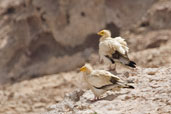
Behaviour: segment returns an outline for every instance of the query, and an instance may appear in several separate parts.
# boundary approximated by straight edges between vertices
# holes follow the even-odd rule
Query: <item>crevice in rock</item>
[[[82,11],[80,14],[83,18],[84,17],[86,16],[85,12]]]
[[[7,10],[2,14],[4,15],[16,13],[14,12],[16,11],[14,7],[11,7],[7,8]]]
[[[149,21],[145,21],[141,23],[140,26],[141,27],[146,27],[150,26],[150,25]]]
[[[36,10],[39,11],[42,9],[40,7],[36,7]]]
[[[70,15],[68,11],[66,13],[66,20],[67,24],[70,24]]]

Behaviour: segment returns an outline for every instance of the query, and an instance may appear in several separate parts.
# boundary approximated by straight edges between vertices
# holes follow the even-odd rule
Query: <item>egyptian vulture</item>
[[[112,38],[111,36],[111,32],[108,30],[103,30],[99,32],[98,31],[98,35],[102,36],[101,37],[99,43],[99,49],[100,61],[104,61],[106,63],[111,65],[112,62],[112,64],[119,63],[125,65],[123,66],[128,66],[134,68],[136,68],[136,64],[135,62],[130,60],[128,56],[128,53],[129,49],[126,42],[123,38],[119,37]]]
[[[81,70],[79,71],[84,72],[84,78],[87,83],[89,86],[89,87],[94,94],[95,96],[94,100],[98,100],[102,94],[109,90],[114,90],[112,91],[120,90],[120,88],[129,88],[134,89],[134,87],[133,86],[128,84],[122,80],[120,78],[105,70],[94,70],[90,64],[86,64],[79,69]]]

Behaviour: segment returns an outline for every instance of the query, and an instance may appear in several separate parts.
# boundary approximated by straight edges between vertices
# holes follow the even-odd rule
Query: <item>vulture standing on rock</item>
[[[112,91],[120,90],[120,88],[129,88],[134,89],[134,87],[128,84],[122,80],[117,76],[116,76],[109,72],[105,70],[94,70],[90,64],[85,64],[84,66],[80,68],[80,71],[84,72],[85,76],[84,77],[85,81],[88,83],[89,87],[92,91],[94,93],[95,97],[93,101],[98,100],[100,96],[101,95],[105,92],[109,90],[114,90]]]
[[[99,32],[98,31],[98,35],[102,36],[101,37],[99,43],[99,49],[100,61],[104,61],[106,63],[110,64],[110,70],[111,68],[111,64],[119,63],[132,68],[136,68],[136,63],[130,60],[128,56],[128,52],[129,48],[128,48],[127,44],[123,38],[119,37],[112,38],[111,36],[111,32],[108,30],[103,30]]]

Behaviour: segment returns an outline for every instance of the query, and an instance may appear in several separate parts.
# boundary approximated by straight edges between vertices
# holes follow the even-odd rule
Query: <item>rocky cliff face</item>
[[[66,71],[73,69],[83,64],[89,57],[93,53],[97,53],[98,45],[98,38],[99,38],[96,34],[96,32],[104,28],[112,30],[113,37],[120,35],[121,31],[130,28],[137,22],[146,14],[148,9],[154,4],[154,0],[135,0],[131,1],[127,0],[94,0],[90,1],[84,0],[64,0],[19,0],[1,0],[0,3],[0,34],[0,63],[1,83],[11,81],[15,81],[32,78],[46,74],[57,73],[57,72]]]

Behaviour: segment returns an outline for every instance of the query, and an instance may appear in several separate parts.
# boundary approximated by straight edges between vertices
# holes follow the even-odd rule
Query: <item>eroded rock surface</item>
[[[170,100],[171,94],[170,96],[171,88],[171,67],[166,67],[168,68],[150,68],[140,69],[135,72],[131,72],[128,78],[134,80],[134,82],[132,85],[136,86],[134,90],[130,89],[122,89],[121,91],[117,92],[109,92],[100,100],[92,103],[92,102],[88,101],[94,98],[94,94],[90,91],[86,91],[83,95],[79,95],[81,91],[77,91],[78,94],[72,93],[67,96],[64,100],[50,107],[51,111],[50,111],[44,114],[61,114],[65,113],[70,114],[74,113],[79,114],[87,114],[91,113],[104,114],[104,113],[109,114],[123,114],[121,113],[128,114],[143,114],[147,113],[152,114],[170,114],[171,112],[171,98]],[[73,97],[78,97],[78,101],[74,100]]]

